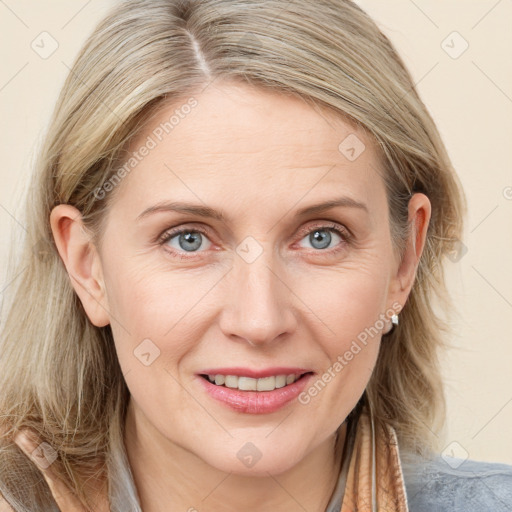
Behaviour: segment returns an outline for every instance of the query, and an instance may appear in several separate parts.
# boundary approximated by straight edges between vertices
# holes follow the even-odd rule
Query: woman
[[[29,229],[17,287],[2,331],[0,491],[8,511],[229,511],[233,510],[392,511],[454,510],[453,496],[465,494],[455,505],[464,511],[482,505],[493,511],[512,507],[512,467],[492,464],[493,476],[483,481],[475,477],[484,465],[473,462],[457,475],[435,454],[445,406],[437,359],[446,327],[431,308],[435,293],[447,308],[442,263],[461,235],[465,200],[439,135],[397,53],[367,15],[351,2],[338,0],[280,2],[235,0],[129,0],[120,4],[95,30],[78,57],[62,91],[42,153],[29,203]],[[430,493],[441,482],[441,493]]]

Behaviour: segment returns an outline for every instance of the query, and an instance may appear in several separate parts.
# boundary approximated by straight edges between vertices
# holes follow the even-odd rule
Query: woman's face
[[[292,467],[322,443],[328,442],[362,395],[376,362],[382,333],[390,327],[388,319],[405,302],[414,272],[414,257],[404,270],[393,255],[382,167],[371,141],[360,130],[295,98],[225,82],[164,108],[144,128],[128,150],[138,153],[119,184],[106,221],[95,272],[104,295],[96,297],[103,307],[88,315],[97,326],[110,322],[122,371],[132,397],[131,406],[153,434],[195,454],[208,464],[227,472],[275,475]],[[232,386],[266,389],[284,385],[283,377],[260,380],[228,378],[223,386],[207,382],[206,374],[265,377],[308,373],[294,384],[271,391],[239,391]]]

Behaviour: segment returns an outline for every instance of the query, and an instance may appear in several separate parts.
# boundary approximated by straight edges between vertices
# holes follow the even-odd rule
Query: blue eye
[[[328,248],[333,240],[333,235],[343,241],[343,237],[334,230],[330,228],[320,227],[322,228],[316,228],[312,231],[305,237],[309,242],[313,248],[321,250]]]
[[[211,244],[203,231],[196,229],[182,229],[165,233],[160,241],[163,245],[167,245],[173,249],[173,252],[198,252],[206,239],[210,245]],[[209,245],[205,248],[208,249]]]
[[[312,248],[321,251],[325,249],[329,249],[333,241],[338,243],[333,246],[334,247],[340,243],[346,242],[348,237],[341,229],[334,225],[330,226],[316,226],[300,241],[306,240],[310,243]],[[301,247],[305,247],[302,244]]]

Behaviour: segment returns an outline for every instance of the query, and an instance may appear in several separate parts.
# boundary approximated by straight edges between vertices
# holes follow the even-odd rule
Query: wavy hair
[[[38,157],[25,208],[27,233],[10,275],[16,278],[9,288],[0,339],[0,491],[18,512],[46,512],[58,509],[38,469],[12,442],[17,429],[30,428],[59,453],[52,468],[88,508],[92,507],[87,491],[90,479],[107,478],[112,512],[141,511],[123,444],[125,414],[129,395],[117,358],[110,326],[98,328],[89,321],[54,244],[49,222],[51,208],[64,203],[74,205],[82,214],[87,227],[99,239],[112,194],[102,199],[93,193],[110,179],[125,156],[123,151],[142,126],[166,102],[178,102],[216,80],[234,80],[297,97],[359,125],[372,138],[380,154],[389,207],[391,237],[396,254],[401,254],[409,232],[408,201],[414,192],[426,193],[432,205],[432,216],[413,288],[400,316],[400,323],[384,341],[364,397],[371,402],[376,420],[390,423],[396,430],[401,449],[425,455],[435,449],[436,434],[444,423],[445,401],[439,366],[439,349],[446,345],[449,322],[434,311],[438,299],[444,311],[451,306],[443,271],[444,257],[459,246],[466,206],[464,195],[434,122],[419,97],[411,77],[392,44],[363,10],[349,0],[133,0],[122,1],[102,20],[82,48],[64,84]]]

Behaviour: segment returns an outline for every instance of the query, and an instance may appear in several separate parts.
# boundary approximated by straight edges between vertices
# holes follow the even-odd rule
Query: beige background
[[[367,10],[396,45],[411,70],[421,95],[437,123],[467,193],[469,208],[465,241],[467,251],[459,261],[448,262],[450,286],[460,314],[455,325],[457,336],[452,342],[457,346],[443,358],[449,409],[445,454],[512,464],[512,175],[511,162],[512,128],[512,32],[510,28],[512,5],[511,0],[436,0],[359,0],[359,4]],[[46,126],[60,87],[79,48],[98,20],[112,4],[111,0],[68,1],[60,0],[1,0],[0,5],[0,25],[2,61],[0,72],[0,117],[2,121],[0,183],[0,293],[9,283],[5,271],[11,231],[17,236],[23,234],[21,198],[28,185],[33,156]],[[38,52],[49,51],[55,39],[59,48],[44,60],[31,47],[32,40],[41,46],[41,36],[46,43]]]

